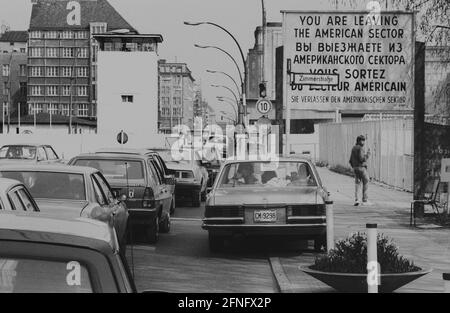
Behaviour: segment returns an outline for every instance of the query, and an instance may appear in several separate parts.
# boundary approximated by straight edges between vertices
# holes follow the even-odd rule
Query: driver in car
[[[258,181],[254,174],[254,169],[252,164],[250,163],[243,163],[241,164],[240,164],[239,168],[234,178],[233,177],[234,182],[239,182],[237,183],[252,185],[257,183]]]

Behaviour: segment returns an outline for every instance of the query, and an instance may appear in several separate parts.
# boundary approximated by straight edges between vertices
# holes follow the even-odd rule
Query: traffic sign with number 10
[[[272,109],[272,104],[270,100],[265,99],[261,99],[257,102],[256,107],[258,112],[262,114],[266,114],[269,113]]]

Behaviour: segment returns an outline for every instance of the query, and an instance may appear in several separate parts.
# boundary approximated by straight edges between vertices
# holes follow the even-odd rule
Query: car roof
[[[153,152],[155,152],[149,149],[142,149],[122,148],[104,148],[98,150],[93,153],[98,154],[103,154],[107,153],[114,154],[136,155],[146,155]]]
[[[48,164],[42,165],[44,164],[36,164],[30,165],[24,164],[16,163],[12,165],[4,165],[0,166],[0,171],[22,171],[45,172],[57,172],[61,173],[84,174],[91,174],[99,170],[89,167],[83,167],[73,166],[62,164],[53,164],[55,165]]]
[[[67,245],[80,246],[102,250],[103,249],[109,250],[109,252],[118,250],[117,239],[112,229],[105,223],[87,218],[66,219],[49,214],[29,212],[5,212],[0,212],[0,240],[13,240]]]
[[[74,159],[85,159],[102,160],[117,159],[119,160],[124,159],[143,160],[148,158],[148,155],[142,154],[125,153],[103,152],[98,152],[94,153],[89,153],[81,154],[73,158]]]
[[[284,156],[280,156],[277,161],[282,162],[303,162],[312,165],[311,161],[310,159],[296,156],[287,156],[289,157]],[[262,162],[270,162],[270,159],[269,161],[259,160],[243,160],[227,159],[224,163],[224,165],[235,163],[243,163]]]
[[[42,146],[46,146],[51,147],[51,145],[49,144],[33,143],[22,143],[18,144],[8,144],[1,146],[4,147],[9,146],[7,147],[14,146],[36,146],[34,147]]]
[[[0,191],[8,190],[9,189],[14,186],[18,185],[22,185],[22,183],[16,180],[9,179],[5,178],[0,178]]]

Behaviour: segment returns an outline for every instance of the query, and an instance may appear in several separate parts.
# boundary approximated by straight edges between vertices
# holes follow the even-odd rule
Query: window
[[[58,33],[57,31],[48,31],[44,33],[45,38],[48,39],[57,39],[59,34]]]
[[[106,198],[109,203],[113,203],[115,199],[114,198],[113,194],[108,184],[105,180],[99,173],[95,173],[94,176],[94,177],[99,184],[102,191]]]
[[[33,77],[39,77],[43,76],[42,69],[42,67],[31,66],[30,69],[30,76]]]
[[[9,86],[8,82],[4,82],[3,85],[3,95],[9,95]]]
[[[69,85],[65,85],[61,87],[62,91],[62,96],[70,96],[71,86]]]
[[[155,180],[158,185],[161,185],[162,183],[162,179],[161,174],[156,168],[156,166],[153,161],[149,159],[147,162],[152,175],[151,175],[154,180]]]
[[[88,87],[86,86],[78,86],[77,90],[78,90],[77,94],[79,95],[77,96],[87,96],[88,94]]]
[[[102,172],[104,177],[109,180],[110,179],[116,181],[126,181],[127,175],[129,180],[133,180],[133,183],[137,183],[139,181],[144,181],[144,170],[142,162],[138,161],[128,160],[112,160],[84,159],[76,160],[74,165],[79,166],[83,166],[92,167]],[[125,163],[127,163],[127,168],[125,167]]]
[[[91,180],[92,178],[92,183],[94,187],[94,191],[95,193],[96,199],[99,205],[103,206],[107,204],[106,200],[103,194],[99,185],[95,179],[93,175],[92,174]]]
[[[58,57],[58,49],[56,48],[47,48],[47,57],[52,57],[50,58]]]
[[[34,31],[30,32],[30,35],[31,39],[38,39],[42,38],[42,34],[41,31]]]
[[[88,112],[89,114],[89,108],[88,104],[78,104],[78,116],[83,117],[87,117],[89,116]]]
[[[30,57],[42,57],[43,55],[43,48],[31,48],[30,47],[29,52]]]
[[[4,116],[8,116],[9,107],[9,103],[7,102],[3,102],[2,105],[2,111],[4,115]]]
[[[54,103],[50,103],[52,104],[49,104],[48,108],[48,112],[51,116],[52,115],[58,114],[58,105]]]
[[[10,74],[10,68],[9,64],[3,64],[2,67],[2,75],[5,76],[9,76]]]
[[[52,66],[51,67],[47,67],[47,76],[50,77],[57,77],[58,75],[58,67]]]
[[[29,114],[31,115],[38,114],[43,112],[43,104],[41,103],[36,103],[32,104],[29,104]]]
[[[52,147],[48,146],[44,147],[44,148],[47,154],[49,160],[58,160],[59,158],[55,152],[54,151]]]
[[[61,115],[65,116],[69,116],[69,104],[61,104]]]
[[[105,33],[107,29],[107,23],[91,23],[90,26],[91,34],[96,34]]]
[[[26,76],[26,72],[27,66],[26,64],[20,64],[19,69],[19,75],[22,76]]]
[[[28,193],[23,187],[19,187],[15,192],[21,201],[20,201],[22,205],[20,209],[21,210],[27,211],[30,212],[37,211],[37,209],[34,205],[31,199],[31,197]]]
[[[62,67],[62,76],[65,77],[72,77],[72,67],[69,67],[65,66],[67,67]]]
[[[77,72],[77,76],[80,77],[87,77],[88,75],[88,68],[86,67],[79,67]]]
[[[63,31],[61,35],[61,38],[64,39],[72,39],[73,37],[73,32],[71,31]]]
[[[62,51],[62,57],[65,58],[70,58],[74,57],[74,49],[72,48],[63,48]]]
[[[122,102],[125,103],[133,103],[134,101],[134,96],[130,95],[122,95]]]
[[[87,39],[89,34],[88,33],[87,31],[78,31],[73,34],[75,34],[75,38],[78,39]]]
[[[88,56],[88,48],[78,48],[77,51],[77,57],[80,58],[87,58]]]
[[[26,53],[26,48],[20,48],[20,52],[22,53]]]
[[[20,95],[26,95],[27,93],[27,82],[21,82],[19,83],[20,89]]]
[[[47,95],[50,96],[57,96],[58,94],[58,86],[47,86]]]

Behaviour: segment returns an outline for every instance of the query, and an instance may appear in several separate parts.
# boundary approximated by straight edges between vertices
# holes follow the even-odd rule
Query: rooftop
[[[76,2],[80,3],[81,11],[81,25],[77,26],[69,26],[67,23],[67,13],[68,15],[67,4],[72,1],[64,0],[39,0],[33,5],[30,23],[30,30],[48,30],[81,29],[90,29],[90,23],[107,23],[107,31],[122,29],[127,29],[133,32],[137,32],[115,9],[107,0],[79,0]]]
[[[0,42],[19,42],[26,43],[28,39],[28,32],[26,31],[6,31],[0,38]]]

